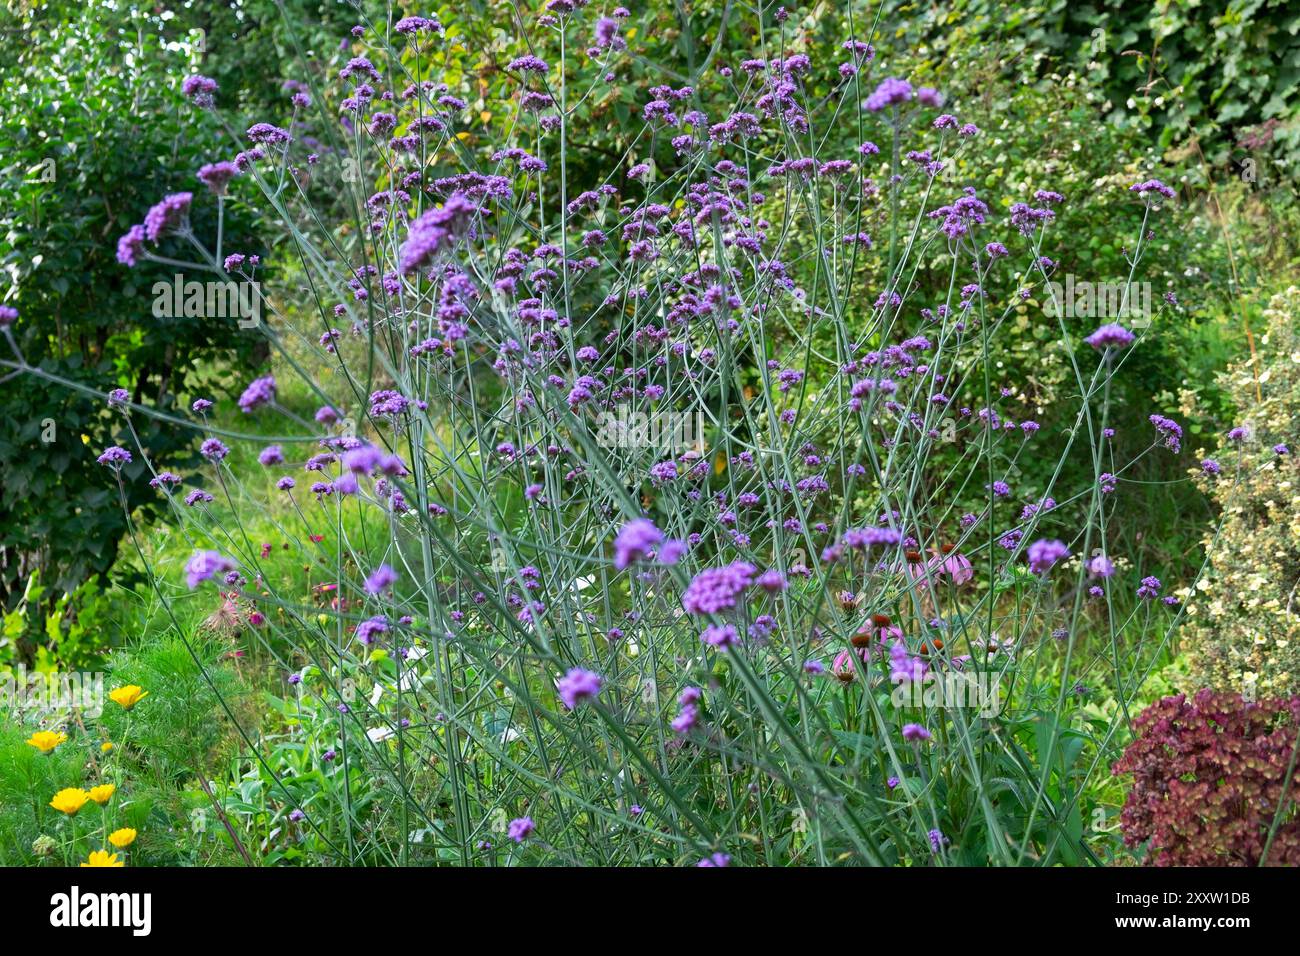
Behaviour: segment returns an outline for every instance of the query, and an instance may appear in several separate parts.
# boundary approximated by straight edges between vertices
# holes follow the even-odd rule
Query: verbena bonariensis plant
[[[1109,380],[1144,335],[1109,322],[1078,343],[1054,309],[1078,385],[1070,428],[1052,435],[1014,414],[1020,393],[986,358],[1028,303],[1057,302],[1043,245],[1062,197],[1045,184],[996,211],[975,189],[945,178],[957,153],[979,148],[980,132],[934,90],[885,73],[868,42],[877,26],[850,6],[840,62],[814,62],[780,9],[763,10],[751,56],[723,66],[717,44],[690,78],[651,88],[630,143],[598,182],[575,183],[569,165],[593,96],[620,85],[633,66],[632,13],[555,0],[526,24],[504,68],[515,80],[507,138],[476,151],[463,76],[440,76],[448,32],[436,19],[362,20],[343,69],[294,82],[291,120],[250,126],[236,156],[194,171],[217,197],[237,185],[285,224],[306,309],[265,307],[262,330],[320,410],[296,414],[273,376],[256,377],[238,401],[247,415],[280,416],[282,436],[261,439],[262,488],[230,468],[228,443],[255,441],[196,405],[208,468],[187,495],[171,473],[152,478],[196,552],[183,570],[189,588],[216,582],[295,696],[303,765],[323,782],[304,798],[241,727],[270,794],[312,850],[336,862],[834,863],[1096,862],[1084,831],[1086,785],[1109,771],[1132,700],[1179,621],[1178,601],[1134,558],[1107,553],[1107,506],[1132,464],[1112,457]],[[118,245],[125,266],[144,257],[252,281],[257,263],[189,230],[187,192],[166,196]],[[302,596],[256,539],[271,528],[333,598],[327,614]],[[1131,187],[1145,214],[1129,255],[1132,281],[1170,188],[1153,179]],[[1106,683],[1121,705],[1110,720],[1084,723],[1071,708],[1084,678]],[[1030,455],[1058,461],[1045,488],[1015,488],[1015,463]],[[1180,452],[1180,426],[1154,414],[1148,455]],[[197,109],[214,108],[216,84],[194,75],[184,81]],[[361,172],[322,197],[318,183],[336,163]],[[162,567],[157,592],[170,609],[179,569]],[[100,460],[116,471],[140,446],[107,449]],[[1073,458],[1092,479],[1070,488],[1059,480]],[[147,410],[113,394],[126,426]],[[856,148],[826,155],[848,127]],[[351,222],[322,219],[323,208],[344,208]],[[191,261],[164,252],[169,243],[195,251]]]

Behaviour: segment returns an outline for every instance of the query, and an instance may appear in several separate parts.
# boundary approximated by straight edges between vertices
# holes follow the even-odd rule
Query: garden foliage
[[[1240,695],[1203,689],[1191,698],[1181,695],[1161,699],[1139,715],[1134,725],[1135,739],[1115,766],[1115,772],[1134,777],[1121,818],[1125,841],[1130,846],[1145,845],[1154,866],[1217,866],[1300,865],[1300,821],[1297,817],[1296,739],[1300,733],[1300,699],[1245,701]]]
[[[1205,543],[1211,567],[1198,586],[1205,595],[1193,608],[1186,635],[1192,662],[1191,677],[1194,686],[1253,696],[1290,697],[1300,695],[1300,609],[1297,605],[1300,562],[1300,476],[1293,453],[1295,436],[1300,435],[1300,336],[1296,335],[1300,312],[1300,290],[1293,287],[1275,296],[1263,316],[1267,324],[1259,336],[1258,357],[1237,362],[1223,374],[1223,383],[1236,404],[1243,426],[1210,453],[1223,467],[1217,475],[1197,468],[1198,481],[1224,512],[1222,523]],[[1270,437],[1287,437],[1289,442],[1272,442]]]
[[[25,316],[12,335],[32,373],[0,384],[0,488],[0,603],[10,608],[24,591],[26,579],[37,571],[51,600],[112,566],[127,523],[117,489],[86,456],[87,449],[117,440],[137,440],[160,461],[176,466],[195,460],[180,397],[190,389],[219,381],[228,362],[247,363],[265,345],[230,317],[158,316],[154,310],[156,281],[170,282],[177,270],[163,263],[124,273],[114,256],[115,235],[143,214],[165,183],[192,188],[198,181],[178,182],[173,171],[208,155],[222,139],[218,125],[182,113],[183,98],[172,77],[187,65],[187,54],[168,49],[160,24],[143,16],[105,28],[84,4],[53,3],[0,34],[6,73],[0,88],[0,152],[6,201],[0,213],[5,288],[0,298]],[[138,435],[125,439],[122,419],[105,414],[100,398],[118,386],[167,417],[137,421]],[[146,481],[124,488],[127,509],[146,520],[158,513]],[[231,241],[246,237],[255,216],[236,204],[225,211],[225,232]],[[197,212],[195,222],[206,229],[216,224],[214,209]],[[133,476],[145,475],[138,463],[128,469]]]
[[[150,579],[146,644],[113,660],[124,696],[104,726],[121,767],[115,805],[148,825],[204,805],[213,815],[190,851],[275,863],[903,864],[907,865],[1115,863],[1126,852],[1104,827],[1112,766],[1139,776],[1124,822],[1128,844],[1177,853],[1155,805],[1159,747],[1121,752],[1151,673],[1169,663],[1178,629],[1202,590],[1197,569],[1148,503],[1199,499],[1186,472],[1194,430],[1219,424],[1172,419],[1189,344],[1206,334],[1183,299],[1216,296],[1216,276],[1182,266],[1214,243],[1212,223],[1192,231],[1162,154],[1097,121],[1098,103],[1073,73],[992,103],[968,76],[894,44],[880,10],[858,2],[799,11],[702,3],[692,18],[668,3],[632,10],[553,0],[542,9],[488,17],[386,15],[366,4],[337,50],[285,26],[284,46],[303,53],[274,102],[230,89],[230,72],[174,70],[167,131],[228,129],[236,139],[155,162],[145,201],[125,205],[99,245],[126,289],[164,266],[215,281],[274,284],[255,331],[270,360],[239,370],[238,396],[199,376],[85,378],[41,362],[48,306],[27,272],[0,323],[20,379],[79,391],[99,428],[74,455],[119,499],[129,563]],[[87,728],[50,719],[10,759],[40,798],[6,818],[12,847],[81,812]],[[1260,473],[1287,465],[1285,414],[1249,423],[1270,454],[1249,462]],[[1222,488],[1240,467],[1222,454],[1199,465]],[[1231,833],[1253,860],[1264,857],[1255,820]],[[44,855],[91,850],[69,824]],[[1216,724],[1236,727],[1257,713],[1217,702]],[[1113,301],[1075,297],[1076,280],[1118,290]],[[169,469],[170,443],[197,452],[193,468]],[[1046,102],[1054,124],[1026,123]]]

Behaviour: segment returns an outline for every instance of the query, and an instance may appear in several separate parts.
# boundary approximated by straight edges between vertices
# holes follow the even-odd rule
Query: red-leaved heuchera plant
[[[1296,811],[1297,774],[1294,757],[1300,728],[1300,698],[1247,703],[1239,695],[1201,690],[1190,700],[1184,695],[1167,697],[1145,709],[1134,722],[1136,738],[1112,770],[1135,776],[1120,819],[1126,844],[1133,847],[1150,840],[1148,862],[1158,866],[1243,866],[1300,864],[1300,824]]]

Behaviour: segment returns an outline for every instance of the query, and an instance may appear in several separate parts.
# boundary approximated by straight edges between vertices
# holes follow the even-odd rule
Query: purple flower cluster
[[[1149,420],[1156,429],[1159,436],[1163,438],[1164,446],[1176,453],[1180,452],[1181,446],[1182,428],[1174,421],[1158,414],[1149,415]]]
[[[585,701],[592,700],[601,692],[602,680],[598,674],[581,668],[572,668],[556,682],[557,693],[566,709],[572,710]]]
[[[253,380],[242,393],[238,401],[238,405],[244,413],[249,413],[262,406],[271,404],[275,400],[277,389],[276,382],[273,376],[265,376]]]
[[[225,458],[229,452],[229,448],[217,438],[208,438],[201,443],[200,449],[201,455],[211,461],[218,462]]]
[[[212,578],[216,575],[233,571],[235,567],[234,561],[213,550],[202,550],[197,552],[190,558],[185,567],[185,573],[187,586],[192,589],[196,588],[199,584]]]
[[[1045,574],[1054,564],[1070,555],[1069,548],[1059,540],[1049,539],[1040,539],[1030,544],[1026,552],[1030,570],[1035,574]]]
[[[438,254],[448,249],[464,235],[473,219],[483,210],[463,193],[457,192],[449,196],[442,207],[429,210],[412,223],[406,240],[399,250],[400,268],[403,274],[409,274],[429,266]]]
[[[362,645],[368,646],[374,643],[378,636],[389,631],[389,621],[385,616],[379,615],[366,620],[357,625],[355,632],[355,636]]]
[[[1087,344],[1098,350],[1110,348],[1122,348],[1132,344],[1135,338],[1133,333],[1118,324],[1110,323],[1101,326],[1084,340]]]
[[[687,686],[678,697],[679,712],[671,723],[672,730],[681,735],[686,735],[699,724],[699,710],[698,706],[703,693],[699,687]]]
[[[406,16],[396,22],[393,28],[395,32],[409,36],[424,33],[443,33],[443,27],[436,17],[430,18],[419,16]]]
[[[99,464],[119,469],[123,465],[128,464],[133,460],[129,450],[115,446],[107,449],[96,459]]]
[[[144,219],[144,235],[151,241],[156,243],[167,234],[178,229],[187,222],[193,194],[189,192],[169,194],[149,210]]]
[[[903,726],[902,731],[902,735],[903,739],[909,742],[919,742],[931,739],[932,735],[924,726],[914,723],[908,723]]]
[[[239,174],[239,170],[233,163],[226,161],[203,165],[197,173],[197,177],[203,184],[207,186],[214,196],[224,196],[229,182]]]
[[[841,545],[857,550],[864,550],[876,547],[887,547],[899,545],[901,541],[901,534],[896,530],[891,528],[868,527],[860,529],[850,529],[844,532],[840,540]]]
[[[904,683],[913,683],[920,682],[924,677],[928,669],[926,663],[919,656],[911,654],[901,636],[890,645],[890,682],[896,685]]]
[[[1162,586],[1161,580],[1153,576],[1146,576],[1141,581],[1140,586],[1137,591],[1137,596],[1142,599],[1149,600],[1159,596]]]
[[[738,598],[753,582],[757,569],[751,564],[740,560],[725,566],[701,571],[689,584],[682,597],[682,606],[689,613],[700,615],[714,614],[735,607]]]
[[[268,123],[256,123],[248,129],[246,135],[251,142],[262,145],[284,146],[290,141],[291,137],[288,131]]]
[[[1130,190],[1150,200],[1152,194],[1171,199],[1175,198],[1176,192],[1157,178],[1130,185]]]
[[[218,85],[215,80],[204,76],[195,74],[187,76],[182,80],[181,91],[194,105],[203,108],[210,108],[214,105],[215,95],[218,90]]]
[[[533,820],[529,817],[525,816],[510,821],[507,830],[507,834],[510,839],[517,843],[521,843],[533,833],[535,832],[536,826]]]
[[[701,634],[701,639],[704,644],[719,650],[727,650],[735,646],[739,641],[738,632],[733,624],[716,624],[707,626]]]
[[[120,237],[117,244],[116,257],[118,262],[129,267],[135,266],[144,249],[145,235],[145,229],[143,225],[135,224],[124,235]]]
[[[616,569],[624,570],[634,562],[648,558],[655,547],[665,539],[662,533],[649,519],[633,519],[620,530],[614,542],[615,557],[614,562]]]
[[[388,564],[380,564],[367,578],[364,585],[364,589],[368,594],[377,595],[392,587],[398,581],[398,574]]]
[[[909,101],[916,95],[911,84],[905,80],[898,78],[890,77],[884,79],[869,96],[863,104],[864,109],[873,112],[879,112],[891,106],[900,105]],[[927,90],[928,105],[938,105],[937,96],[933,91]]]
[[[410,400],[395,390],[380,390],[371,394],[369,398],[369,414],[373,417],[396,417],[405,412],[411,404]]]

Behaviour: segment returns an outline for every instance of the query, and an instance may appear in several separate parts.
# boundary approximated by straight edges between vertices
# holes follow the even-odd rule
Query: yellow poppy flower
[[[123,861],[119,860],[115,853],[111,854],[104,850],[99,850],[90,852],[88,861],[80,864],[81,867],[122,867],[125,865]]]
[[[121,849],[126,847],[133,843],[137,835],[137,830],[130,828],[121,828],[111,833],[108,837],[108,841],[116,848]]]
[[[25,742],[48,756],[59,745],[67,741],[67,735],[61,732],[43,731],[37,731]]]
[[[89,793],[79,788],[65,788],[57,793],[48,805],[70,816],[76,814],[85,804],[89,798]]]
[[[89,799],[100,805],[105,804],[112,796],[115,791],[115,785],[110,783],[108,784],[103,784],[93,787],[88,793]]]
[[[111,752],[114,748],[114,743],[107,741],[101,745],[101,752],[106,753]]]
[[[137,685],[127,685],[111,690],[109,696],[113,701],[129,711],[142,699],[150,693]]]

